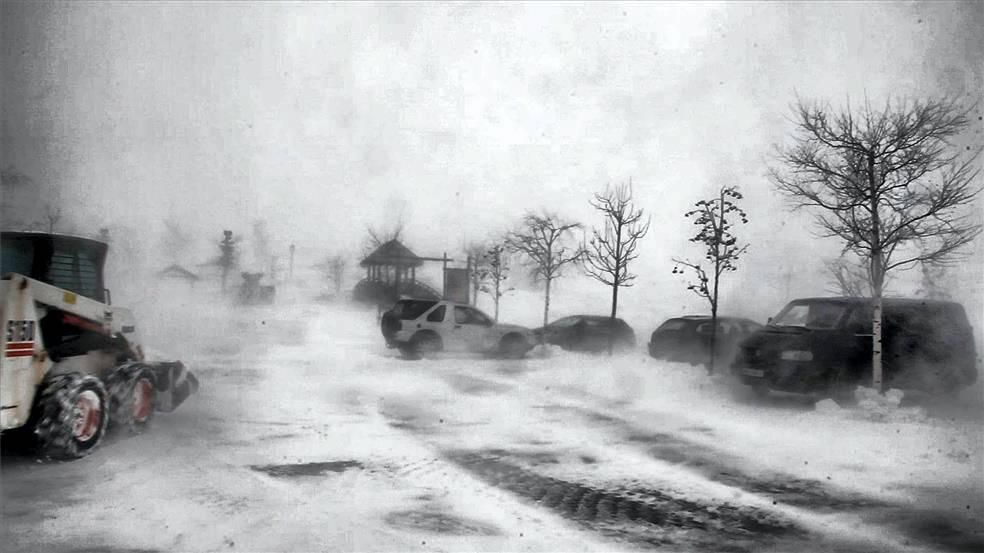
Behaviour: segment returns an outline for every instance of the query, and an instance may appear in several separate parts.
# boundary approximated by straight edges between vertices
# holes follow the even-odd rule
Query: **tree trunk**
[[[478,261],[477,256],[468,255],[466,264],[471,278],[471,305],[476,306],[478,293],[479,283],[477,263]]]
[[[873,342],[872,367],[872,387],[879,392],[883,391],[882,341],[882,318],[883,304],[880,290],[878,291],[874,299],[873,312],[873,320],[872,324],[873,334],[872,338]]]
[[[870,271],[874,298],[872,329],[872,387],[879,392],[883,392],[882,325],[882,299],[884,279],[884,269],[882,261],[883,254],[880,239],[880,216],[878,211],[877,180],[873,155],[868,155],[868,173],[870,200],[870,207],[872,218],[872,225]]]
[[[708,374],[710,375],[714,374],[715,368],[717,320],[717,283],[715,280],[715,291],[714,293],[715,299],[712,303],[711,329],[710,346],[710,359],[708,369]]]
[[[543,327],[546,327],[548,323],[548,319],[550,300],[551,283],[552,279],[547,277],[546,281],[546,285],[543,318]],[[542,332],[540,338],[541,344],[545,344],[545,332]]]
[[[615,333],[614,334],[615,327],[615,320],[617,316],[618,291],[619,287],[617,283],[612,286],[612,297],[609,334],[608,341],[608,355],[610,356],[614,353]]]
[[[501,281],[498,274],[494,275],[496,280],[494,294],[494,316],[495,322],[498,322],[499,314],[499,310],[500,300],[502,295],[501,290]]]
[[[725,203],[724,190],[722,187],[718,200],[719,214],[719,220],[714,226],[715,233],[714,250],[714,273],[713,294],[710,302],[712,313],[711,319],[710,360],[708,367],[708,375],[714,374],[715,368],[717,333],[717,313],[719,294],[719,283],[721,272],[721,256],[720,249],[724,224]]]

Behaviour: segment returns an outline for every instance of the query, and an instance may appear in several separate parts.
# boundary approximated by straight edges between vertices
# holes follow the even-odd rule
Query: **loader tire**
[[[41,456],[56,459],[70,459],[83,457],[96,447],[104,436],[109,418],[108,405],[108,395],[101,381],[95,377],[76,374],[70,374],[50,380],[42,392],[37,405],[40,415],[35,431]]]
[[[113,427],[126,430],[131,433],[138,433],[142,431],[150,424],[155,411],[157,395],[155,374],[148,366],[136,365],[129,370],[123,371],[110,381],[108,387],[110,402],[110,419]]]

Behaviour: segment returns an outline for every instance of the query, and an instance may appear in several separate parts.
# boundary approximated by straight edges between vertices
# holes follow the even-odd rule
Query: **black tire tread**
[[[51,377],[44,385],[36,407],[40,414],[34,430],[41,456],[54,459],[71,459],[83,457],[93,450],[104,436],[109,420],[107,404],[108,394],[102,382],[96,377],[74,373]],[[72,436],[72,418],[76,396],[87,388],[96,392],[102,403],[102,416],[101,425],[95,437],[87,444],[79,444]]]

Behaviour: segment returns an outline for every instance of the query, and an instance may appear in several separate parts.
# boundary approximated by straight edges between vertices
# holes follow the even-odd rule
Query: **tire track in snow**
[[[508,491],[535,502],[606,536],[644,546],[682,546],[699,550],[741,552],[761,550],[763,546],[772,546],[785,539],[803,540],[808,534],[792,522],[756,508],[723,503],[717,505],[674,496],[658,490],[648,490],[641,492],[621,492],[544,475],[508,462],[500,452],[487,451],[447,451],[446,457],[488,484]]]
[[[440,470],[448,463],[493,489],[501,490],[554,513],[607,539],[633,546],[693,549],[742,553],[761,550],[789,540],[802,543],[809,534],[792,521],[774,512],[750,506],[703,499],[697,500],[659,490],[617,490],[605,485],[595,485],[548,475],[539,470],[522,466],[526,462],[551,464],[557,462],[552,455],[498,450],[464,450],[449,448],[439,436],[440,416],[420,406],[394,402],[381,407],[379,412],[390,426],[414,435],[438,454],[436,458],[420,459],[392,469],[395,476],[417,478],[424,472]],[[594,463],[594,459],[588,457],[580,459],[582,463]]]
[[[748,462],[726,452],[685,437],[665,432],[652,432],[638,427],[624,419],[584,405],[550,405],[550,398],[540,393],[535,395],[544,402],[540,408],[579,415],[585,421],[605,428],[617,430],[627,441],[639,444],[651,458],[684,467],[709,480],[772,500],[772,505],[787,505],[820,514],[834,514],[855,513],[864,523],[886,527],[901,536],[900,542],[907,546],[928,546],[937,550],[958,553],[984,551],[984,528],[980,521],[944,510],[923,509],[911,504],[888,501],[837,487],[819,480],[798,477],[780,472],[751,473],[738,468]],[[556,387],[551,390],[588,402],[612,403],[604,398],[576,388]]]

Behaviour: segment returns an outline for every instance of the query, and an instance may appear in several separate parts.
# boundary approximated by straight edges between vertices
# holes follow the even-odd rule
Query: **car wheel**
[[[404,359],[411,360],[419,360],[420,356],[419,355],[411,344],[407,343],[400,343],[397,347],[401,355]]]
[[[765,384],[755,384],[750,386],[751,389],[755,397],[762,399],[768,398],[770,394],[770,388]]]
[[[500,351],[503,356],[507,358],[514,359],[522,358],[530,348],[528,343],[522,336],[516,335],[507,335],[500,341]]]
[[[440,337],[436,333],[430,332],[421,332],[414,335],[410,342],[410,346],[417,356],[421,358],[431,357],[436,353],[443,350],[443,343]]]
[[[614,352],[623,353],[629,352],[635,349],[636,345],[635,340],[628,338],[621,338],[616,341],[613,347]]]
[[[853,388],[859,383],[854,379],[850,378],[849,373],[845,367],[835,367],[828,372],[826,384],[823,390],[829,398],[843,402],[853,400]]]

